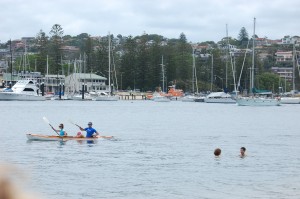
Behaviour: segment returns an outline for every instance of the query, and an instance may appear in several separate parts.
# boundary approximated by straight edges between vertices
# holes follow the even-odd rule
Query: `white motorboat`
[[[71,98],[69,98],[69,97],[65,95],[61,95],[60,99],[59,96],[60,95],[56,95],[50,98],[52,99],[49,100],[71,100]]]
[[[75,94],[72,96],[67,99],[82,101],[91,101],[92,99],[92,98],[89,94],[85,93],[84,95],[84,99],[82,99],[82,94]]]
[[[205,98],[207,97],[203,96],[198,96],[197,98],[196,96],[195,102],[205,102]]]
[[[300,104],[300,97],[281,97],[281,103],[284,104]]]
[[[229,94],[224,92],[213,92],[211,93],[205,97],[204,102],[209,103],[236,103],[236,100],[232,98],[233,97]]]
[[[40,92],[39,94],[39,89],[33,80],[20,80],[10,89],[5,89],[1,92],[0,93],[0,100],[5,101],[15,100],[16,101],[43,101],[46,99],[45,98]]]
[[[166,97],[167,96],[155,95],[157,96],[153,96],[152,100],[155,102],[170,102],[171,101],[170,98]]]
[[[96,101],[117,101],[119,100],[119,96],[117,95],[111,95],[104,92],[100,93],[97,97],[95,97],[91,100]]]
[[[164,95],[167,95],[163,92],[154,92],[152,96],[151,100],[157,102],[169,102],[172,100],[168,97]]]
[[[196,102],[194,101],[198,98],[196,96],[192,95],[187,95],[181,98],[182,103],[183,102]]]
[[[48,93],[44,93],[46,94],[44,95],[46,100],[50,100],[55,96],[54,93],[50,92],[46,92]]]
[[[205,97],[204,96],[194,95],[188,95],[181,98],[182,103],[183,102],[204,102]]]

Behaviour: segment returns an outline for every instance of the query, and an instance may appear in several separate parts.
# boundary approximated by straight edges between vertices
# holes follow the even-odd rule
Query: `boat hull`
[[[93,99],[93,101],[118,101],[119,100],[119,96],[118,95],[114,95],[114,96],[109,95],[107,96],[99,96]]]
[[[298,97],[282,97],[281,99],[281,103],[284,104],[300,104],[300,98]]]
[[[210,94],[205,97],[204,102],[209,103],[236,103],[235,99],[233,99],[231,95],[227,93],[223,92],[214,92]]]
[[[75,95],[69,98],[70,100],[85,101],[91,101],[92,99],[90,96],[86,95],[85,94],[84,99],[82,99],[82,95]]]
[[[51,135],[32,134],[26,134],[27,139],[31,141],[59,141],[76,140],[80,141],[83,140],[98,140],[100,138],[111,139],[114,137],[112,136],[99,136],[91,138],[85,138],[87,137],[82,138],[71,136],[63,136],[63,137]]]
[[[195,102],[205,102],[205,97],[199,97],[195,99]]]
[[[279,106],[281,103],[279,99],[258,98],[244,97],[242,98],[237,98],[236,101],[239,106]]]
[[[196,97],[194,96],[184,96],[186,97],[182,97],[181,100],[183,102],[195,102]]]
[[[169,98],[162,96],[156,96],[152,98],[154,102],[170,102],[171,100]]]
[[[0,100],[5,101],[44,101],[47,99],[44,96],[30,95],[14,93],[15,92],[4,92],[0,93]]]
[[[229,103],[233,104],[237,102],[233,99],[229,98],[206,98],[205,97],[204,102],[209,103]]]

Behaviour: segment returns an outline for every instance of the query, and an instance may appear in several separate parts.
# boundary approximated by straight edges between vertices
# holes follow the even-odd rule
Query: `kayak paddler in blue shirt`
[[[89,122],[88,125],[88,127],[83,129],[82,127],[79,127],[81,131],[86,131],[86,137],[89,138],[94,137],[98,135],[99,135],[99,134],[96,129],[92,128],[92,122]]]
[[[59,136],[67,136],[67,134],[64,129],[64,125],[62,124],[59,125],[60,130],[57,130],[52,127],[53,130],[59,133]]]

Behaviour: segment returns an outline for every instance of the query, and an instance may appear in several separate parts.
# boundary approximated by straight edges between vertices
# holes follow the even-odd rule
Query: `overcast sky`
[[[228,24],[228,35],[237,39],[241,27],[245,27],[248,32],[249,36],[253,34],[253,18],[256,17],[256,34],[260,37],[267,37],[271,39],[279,39],[286,35],[294,36],[300,34],[300,27],[299,23],[300,17],[300,0],[294,0],[204,0],[89,0],[0,0],[0,42],[2,43],[12,39],[17,39],[27,36],[35,36],[42,29],[48,36],[51,28],[54,24],[60,24],[64,31],[64,35],[68,35],[75,36],[82,33],[87,33],[93,36],[102,36],[110,33],[115,35],[120,34],[124,36],[130,35],[135,36],[145,33],[150,34],[159,34],[169,38],[179,38],[180,33],[184,33],[189,41],[195,42],[208,41],[218,41],[226,36],[226,24]]]

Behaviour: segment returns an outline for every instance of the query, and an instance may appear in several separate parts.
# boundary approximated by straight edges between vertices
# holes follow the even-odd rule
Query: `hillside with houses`
[[[59,83],[67,83],[74,74],[85,76],[94,76],[93,80],[86,80],[82,83],[89,84],[86,90],[106,89],[108,75],[108,60],[112,59],[112,69],[111,74],[114,87],[118,90],[130,90],[153,91],[157,89],[174,85],[187,92],[192,92],[193,74],[192,68],[193,62],[193,56],[195,56],[195,63],[197,82],[200,92],[223,90],[233,90],[234,79],[240,78],[239,90],[249,89],[249,70],[252,59],[252,37],[247,34],[240,34],[238,38],[224,37],[220,42],[206,41],[189,43],[184,33],[175,39],[155,34],[145,34],[138,36],[124,36],[120,34],[111,36],[112,46],[112,56],[108,58],[108,36],[91,36],[85,33],[75,36],[63,35],[62,27],[56,24],[48,35],[41,30],[35,37],[23,37],[17,40],[8,41],[0,44],[0,77],[3,86],[22,78],[35,76],[43,81],[47,81],[55,90]],[[297,91],[300,85],[299,80],[298,57],[300,36],[285,36],[280,39],[261,38],[255,35],[255,74],[260,88],[280,92],[280,88],[287,92],[292,89],[293,70],[297,71],[295,77]],[[162,86],[162,56],[164,61],[166,82]],[[297,60],[295,69],[293,61]]]

